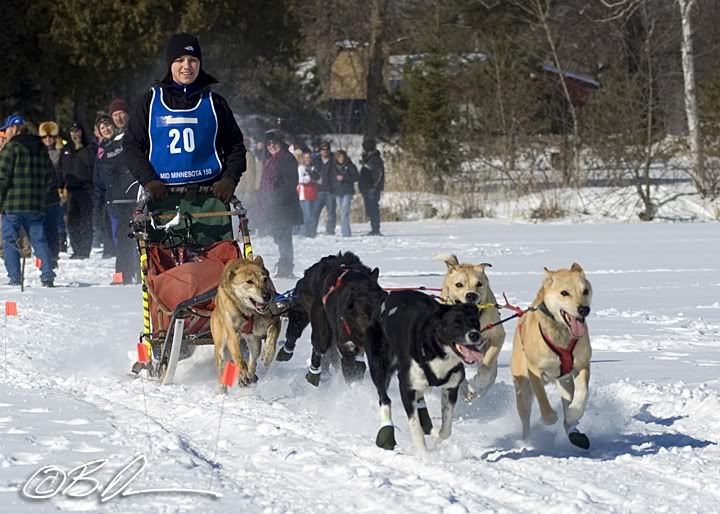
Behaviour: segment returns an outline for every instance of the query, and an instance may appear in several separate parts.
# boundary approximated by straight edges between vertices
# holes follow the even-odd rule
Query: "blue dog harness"
[[[160,180],[166,184],[177,185],[188,184],[206,181],[219,175],[222,167],[215,145],[218,128],[218,121],[212,101],[212,92],[207,92],[202,94],[195,108],[185,110],[171,109],[164,103],[161,87],[152,87],[153,94],[150,106],[148,123],[150,142],[149,160]]]

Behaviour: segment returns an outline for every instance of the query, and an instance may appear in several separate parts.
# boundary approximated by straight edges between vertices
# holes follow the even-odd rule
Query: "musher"
[[[218,81],[202,69],[202,54],[198,39],[187,33],[174,34],[169,40],[166,49],[168,71],[164,78],[151,87],[136,104],[129,123],[124,145],[125,160],[130,172],[150,195],[155,208],[170,207],[168,186],[184,186],[191,191],[197,186],[210,186],[211,194],[225,205],[230,199],[242,174],[246,168],[245,148],[241,131],[226,100],[210,88]],[[217,210],[218,201],[203,203],[200,210]],[[223,235],[214,232],[212,239],[224,239]],[[209,241],[197,241],[203,245]]]

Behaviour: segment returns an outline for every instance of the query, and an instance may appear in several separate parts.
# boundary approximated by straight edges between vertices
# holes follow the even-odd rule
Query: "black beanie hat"
[[[190,55],[196,57],[202,62],[202,54],[198,39],[193,35],[186,33],[181,33],[175,34],[168,41],[166,49],[166,57],[168,69],[174,61],[184,55]]]

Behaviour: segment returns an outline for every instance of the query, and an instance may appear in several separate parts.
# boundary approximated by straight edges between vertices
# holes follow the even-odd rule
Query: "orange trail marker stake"
[[[121,272],[117,272],[113,274],[112,279],[112,284],[122,284],[124,280],[123,277],[123,273]]]
[[[6,317],[15,316],[17,316],[17,305],[15,301],[6,301],[5,304],[5,313]]]
[[[3,339],[4,343],[4,360],[3,364],[4,370],[4,378],[7,382],[7,318],[13,316],[17,316],[17,305],[15,301],[6,301],[5,304],[4,331],[4,335]]]
[[[35,260],[35,267],[39,269],[42,267],[42,260],[38,257],[36,257]]]
[[[229,389],[233,387],[238,382],[239,368],[233,361],[227,361],[223,371],[220,381],[225,387]],[[215,441],[215,447],[212,459],[213,464],[216,459],[223,416],[225,399],[227,395],[223,393],[223,397],[221,401],[220,413]],[[212,470],[209,489],[211,492],[214,478],[215,470]]]
[[[232,361],[228,361],[225,366],[221,379],[222,384],[229,388],[233,387],[237,382],[239,370],[236,364]]]
[[[147,346],[142,342],[137,344],[138,360],[141,364],[146,364],[150,362],[149,354]]]

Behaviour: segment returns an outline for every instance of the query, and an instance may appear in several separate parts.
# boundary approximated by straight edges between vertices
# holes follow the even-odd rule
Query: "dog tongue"
[[[578,338],[583,337],[586,333],[586,326],[584,322],[579,320],[575,317],[569,316],[570,320],[570,329],[572,336]]]
[[[465,361],[470,364],[480,362],[484,356],[483,352],[478,351],[471,347],[463,345],[457,345]]]

